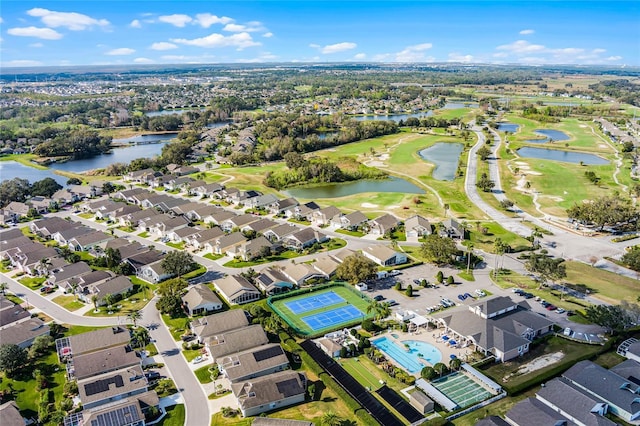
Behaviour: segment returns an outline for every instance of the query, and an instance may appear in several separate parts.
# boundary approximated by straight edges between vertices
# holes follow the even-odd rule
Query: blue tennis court
[[[307,297],[284,303],[284,304],[292,313],[297,315],[302,313],[345,302],[343,298],[331,290],[330,292],[314,295],[313,293]]]
[[[347,305],[338,308],[323,312],[301,318],[311,329],[315,331],[351,321],[356,319],[363,318],[364,314],[353,305]]]

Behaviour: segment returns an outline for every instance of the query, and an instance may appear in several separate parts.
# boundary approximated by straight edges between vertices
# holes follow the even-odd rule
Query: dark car
[[[384,300],[385,298],[384,296],[380,295],[376,295],[373,299],[378,302]]]
[[[457,296],[459,300],[464,301],[466,298],[467,297],[462,294],[460,294]]]
[[[157,379],[161,377],[160,373],[156,371],[149,371],[145,372],[145,377],[149,380]]]
[[[546,306],[546,309],[550,311],[556,310],[558,308],[554,305],[552,304],[548,304],[550,305]]]
[[[527,299],[530,299],[534,297],[534,295],[530,293],[526,292],[521,295]]]
[[[414,278],[413,283],[417,285],[421,285],[421,281],[419,279],[415,279]]]
[[[473,298],[473,296],[469,293],[464,293],[465,298]]]

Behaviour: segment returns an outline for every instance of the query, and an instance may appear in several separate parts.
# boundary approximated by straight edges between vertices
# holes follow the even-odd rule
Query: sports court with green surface
[[[460,408],[465,408],[490,398],[493,395],[481,385],[465,374],[458,372],[431,382],[431,385],[437,389]]]
[[[269,298],[268,303],[278,315],[282,317],[297,333],[306,336],[318,336],[338,329],[355,325],[360,323],[366,318],[372,318],[373,314],[366,314],[370,299],[345,284],[335,284],[318,288],[296,290],[286,295],[273,296]]]

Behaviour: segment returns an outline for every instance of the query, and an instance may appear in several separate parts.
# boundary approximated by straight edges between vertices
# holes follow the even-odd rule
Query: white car
[[[200,355],[199,355],[195,358],[194,358],[192,362],[195,364],[197,364],[202,362],[206,359]]]
[[[479,289],[476,289],[475,292],[479,297],[483,297],[487,295],[486,294],[483,290]]]
[[[566,336],[571,336],[572,332],[571,328],[567,327],[566,329],[565,327],[563,334]]]

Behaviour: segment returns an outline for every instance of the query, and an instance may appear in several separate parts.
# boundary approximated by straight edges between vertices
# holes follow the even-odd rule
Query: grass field
[[[85,306],[82,302],[78,301],[76,296],[72,295],[62,295],[55,297],[52,301],[57,304],[70,311],[74,311],[79,309]]]
[[[366,387],[374,391],[378,389],[382,386],[379,382],[379,380],[369,369],[370,366],[366,366],[359,362],[359,358],[348,358],[340,362],[343,368],[361,384]]]
[[[606,302],[616,304],[623,300],[630,302],[635,302],[640,292],[640,281],[593,267],[584,263],[568,261],[566,262],[567,276],[566,281],[575,284],[585,284],[594,297],[598,298]]]
[[[184,404],[179,404],[167,408],[167,414],[157,426],[180,426],[184,425],[186,412]]]
[[[360,297],[355,291],[344,286],[338,285],[309,293],[305,292],[301,294],[271,302],[276,311],[290,325],[301,334],[306,335],[316,335],[332,331],[353,323],[358,323],[365,318],[370,318],[374,315],[365,313],[370,302],[364,296]],[[363,317],[358,319],[336,324],[325,328],[314,330],[303,321],[302,317],[314,315],[333,309],[351,305],[363,313]],[[335,304],[304,312],[297,315],[292,312],[285,304],[294,301],[299,301],[309,298],[314,298],[329,292],[334,292],[346,301]]]

